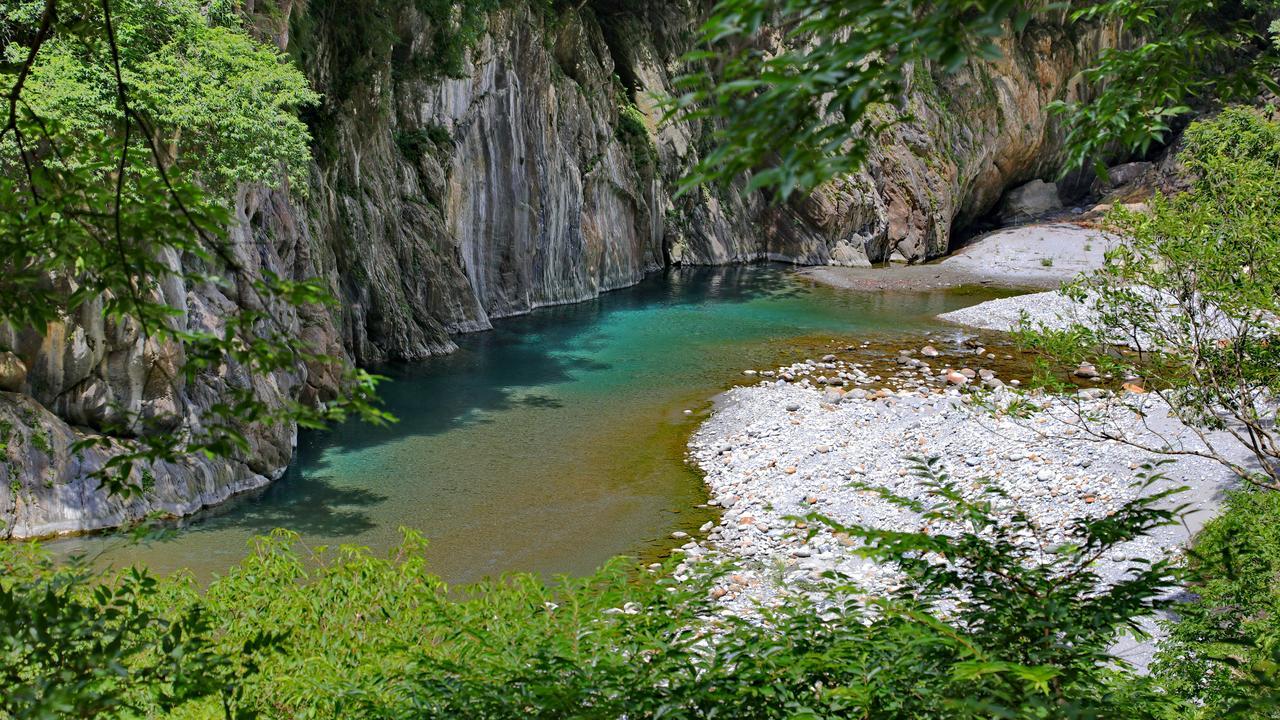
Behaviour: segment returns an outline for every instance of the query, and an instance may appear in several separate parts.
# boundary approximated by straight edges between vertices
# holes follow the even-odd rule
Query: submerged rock
[[[1075,376],[1084,379],[1093,379],[1099,377],[1099,373],[1093,365],[1085,363],[1079,366],[1073,373]]]

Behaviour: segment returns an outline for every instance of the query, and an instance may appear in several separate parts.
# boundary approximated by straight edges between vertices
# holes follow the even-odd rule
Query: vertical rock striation
[[[281,15],[256,17],[252,26],[290,48],[325,99],[309,116],[316,155],[307,188],[243,187],[236,197],[232,243],[245,267],[293,278],[321,277],[339,301],[335,307],[284,313],[281,322],[321,352],[346,355],[359,364],[418,358],[454,349],[449,334],[487,329],[493,320],[547,305],[577,301],[638,282],[644,274],[672,263],[715,264],[770,259],[806,264],[860,265],[899,255],[916,261],[946,252],[951,228],[991,209],[1007,186],[1056,171],[1060,138],[1044,106],[1073,92],[1070,79],[1086,60],[1117,39],[1103,30],[1079,37],[1057,26],[1034,26],[1002,41],[1005,58],[944,76],[919,67],[901,112],[911,118],[880,137],[868,168],[782,207],[731,189],[708,188],[676,198],[675,183],[709,139],[705,124],[659,124],[654,95],[670,93],[703,9],[701,0],[643,3],[587,2],[556,17],[518,0],[495,12],[456,78],[436,66],[432,21],[407,2],[372,0],[361,9],[386,24],[374,29],[347,19],[353,0],[276,3]],[[233,366],[206,372],[188,384],[179,380],[180,349],[161,347],[127,324],[106,322],[88,305],[74,317],[40,331],[0,329],[0,424],[0,537],[26,537],[111,527],[155,511],[184,515],[276,478],[290,461],[296,429],[246,427],[250,451],[229,461],[200,459],[149,468],[138,497],[108,497],[87,474],[104,462],[109,451],[71,452],[72,443],[129,417],[174,417],[174,427],[199,425],[202,413],[234,387],[254,387],[263,398],[319,401],[333,396],[338,380],[332,367],[303,367],[268,378],[253,378]],[[187,328],[217,329],[222,316],[252,301],[245,288],[175,287],[161,289]]]

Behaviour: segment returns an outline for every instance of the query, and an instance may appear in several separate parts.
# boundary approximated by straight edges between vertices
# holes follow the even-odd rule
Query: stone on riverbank
[[[1191,444],[1198,442],[1148,395],[1093,393],[1065,399],[1036,398],[1039,408],[1026,418],[998,415],[968,403],[968,394],[957,387],[925,395],[909,390],[885,393],[882,401],[823,403],[825,390],[796,383],[777,382],[733,389],[690,441],[691,456],[704,473],[713,503],[728,509],[696,554],[734,561],[749,581],[718,598],[729,612],[750,615],[756,603],[780,604],[802,578],[809,583],[830,570],[846,574],[870,595],[886,594],[899,580],[894,569],[864,561],[846,552],[850,542],[821,527],[799,527],[787,518],[804,517],[816,506],[837,522],[908,531],[919,530],[920,518],[872,494],[849,486],[853,479],[919,500],[925,489],[909,470],[911,456],[940,456],[957,486],[974,493],[986,477],[1011,498],[1001,511],[1025,511],[1046,530],[1044,540],[1050,545],[1067,540],[1065,523],[1074,517],[1103,515],[1136,496],[1134,468],[1149,459],[1147,455],[1117,440],[1080,441],[1080,412],[1102,413],[1110,430],[1133,438],[1149,430]],[[1131,559],[1155,559],[1177,551],[1212,513],[1223,489],[1233,484],[1232,475],[1215,463],[1199,458],[1182,458],[1166,469],[1166,478],[1145,491],[1187,484],[1192,490],[1175,498],[1195,508],[1183,525],[1158,529],[1099,562],[1102,576],[1113,581],[1123,575]],[[998,407],[1015,396],[999,388],[991,396]],[[1143,662],[1150,645],[1129,648]],[[735,447],[731,455],[716,452],[726,444]]]

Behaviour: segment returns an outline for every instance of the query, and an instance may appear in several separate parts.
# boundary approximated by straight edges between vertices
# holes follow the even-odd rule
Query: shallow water
[[[743,368],[763,368],[834,339],[860,340],[939,328],[934,315],[996,296],[989,290],[860,293],[817,286],[776,265],[723,268],[677,269],[651,276],[637,286],[579,304],[542,309],[525,316],[498,321],[493,331],[459,337],[459,352],[424,362],[378,369],[393,380],[382,387],[386,405],[401,421],[383,429],[353,423],[300,437],[297,460],[284,478],[262,491],[189,519],[170,537],[137,547],[104,536],[54,542],[57,553],[90,552],[113,566],[141,563],[160,573],[186,567],[202,578],[224,571],[246,553],[248,539],[281,526],[297,530],[308,544],[356,543],[381,552],[399,543],[399,527],[419,529],[431,540],[428,552],[434,570],[452,583],[510,571],[585,573],[617,554],[655,555],[669,546],[673,530],[693,531],[711,516],[695,507],[705,499],[699,476],[683,462],[684,442],[717,392],[743,379]]]

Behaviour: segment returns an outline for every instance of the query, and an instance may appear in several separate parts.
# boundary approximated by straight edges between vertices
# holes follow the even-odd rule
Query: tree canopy
[[[1278,6],[1271,0],[1115,0],[1056,3],[1009,0],[721,0],[702,29],[702,47],[689,57],[704,68],[681,78],[682,95],[668,100],[669,117],[712,120],[715,128],[710,149],[684,181],[685,189],[707,182],[722,182],[749,172],[751,188],[768,188],[784,198],[861,167],[879,131],[903,118],[900,108],[913,67],[922,63],[949,73],[974,60],[999,57],[998,37],[1018,34],[1034,23],[1057,23],[1077,31],[1104,24],[1117,27],[1130,43],[1104,50],[1081,76],[1087,101],[1057,104],[1068,130],[1065,170],[1098,160],[1109,151],[1141,151],[1168,138],[1173,120],[1190,112],[1193,103],[1246,98],[1263,89],[1276,89],[1277,50],[1267,35],[1267,25]]]
[[[306,305],[327,302],[328,296],[318,282],[244,270],[253,249],[232,246],[228,240],[234,187],[242,183],[276,184],[303,177],[309,158],[309,135],[296,114],[298,106],[317,101],[302,75],[275,47],[248,35],[237,3],[133,0],[25,0],[0,10],[0,52],[7,102],[0,149],[0,321],[41,331],[88,303],[99,303],[108,320],[134,326],[155,342],[177,344],[185,361],[179,371],[189,379],[205,369],[236,367],[256,376],[341,360],[320,354],[291,333],[286,315]],[[176,459],[193,452],[226,457],[247,449],[244,424],[292,422],[315,425],[353,412],[376,421],[387,418],[372,405],[374,377],[351,369],[345,395],[322,407],[259,396],[253,383],[234,389],[194,427],[151,432],[141,418],[125,415],[113,430],[137,437],[101,471],[117,491],[136,487],[135,465],[160,459]],[[163,289],[174,281],[185,287],[214,286],[237,300],[239,309],[211,328],[188,326],[179,305]],[[110,443],[96,435],[85,443]]]

